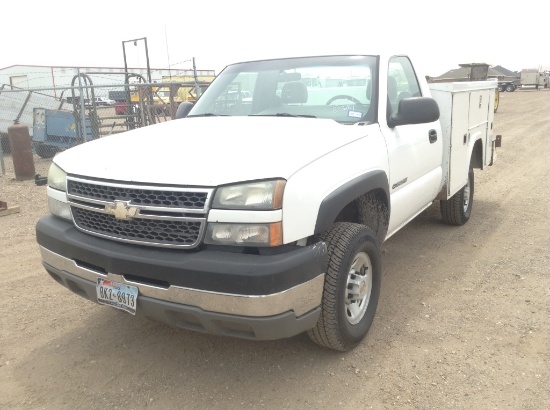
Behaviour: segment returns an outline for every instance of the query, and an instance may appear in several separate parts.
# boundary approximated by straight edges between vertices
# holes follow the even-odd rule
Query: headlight
[[[272,180],[266,181],[234,185],[222,187],[217,190],[214,198],[212,207],[218,209],[262,210],[266,210],[281,209],[283,194],[286,180]]]
[[[66,194],[67,186],[66,173],[58,166],[53,162],[49,169],[48,178],[48,201],[49,209],[52,214],[71,221],[70,205],[67,203]]]
[[[67,187],[66,178],[66,173],[58,166],[54,163],[52,163],[49,170],[48,177],[48,186],[55,189],[66,192],[66,185]]]
[[[257,246],[278,246],[282,244],[282,222],[274,222],[276,223],[257,224],[209,223],[205,239],[205,243],[209,244],[226,245]]]

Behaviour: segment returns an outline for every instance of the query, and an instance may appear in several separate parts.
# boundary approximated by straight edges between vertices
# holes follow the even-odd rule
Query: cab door
[[[423,96],[420,85],[413,67],[407,56],[395,56],[390,59],[386,72],[387,84],[387,99],[385,116],[379,114],[379,122],[387,144],[389,163],[389,184],[391,199],[391,212],[388,233],[388,237],[405,224],[429,205],[437,195],[442,184],[442,140],[441,129],[439,121],[428,123],[390,127],[387,122],[390,116],[398,111],[400,99]],[[385,74],[382,68],[381,76]]]

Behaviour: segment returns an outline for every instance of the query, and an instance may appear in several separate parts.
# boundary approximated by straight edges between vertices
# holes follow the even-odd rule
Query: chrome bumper
[[[46,269],[52,271],[48,267],[54,268],[58,272],[70,274],[84,280],[95,287],[98,278],[107,278],[114,281],[138,287],[139,296],[180,305],[194,306],[206,311],[224,314],[251,317],[264,317],[277,315],[286,312],[293,312],[295,316],[299,317],[319,307],[321,302],[324,280],[324,274],[284,291],[266,295],[249,295],[227,294],[173,286],[166,288],[158,287],[126,280],[123,275],[109,273],[105,274],[79,265],[74,261],[40,246],[41,256]],[[62,283],[74,291],[70,286]]]

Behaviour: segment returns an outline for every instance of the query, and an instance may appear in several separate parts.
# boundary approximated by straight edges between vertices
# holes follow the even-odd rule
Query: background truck
[[[114,106],[116,101],[106,97],[94,97],[94,99],[89,101],[87,105],[87,106],[91,106],[95,103],[96,106]]]
[[[500,92],[504,92],[504,91],[508,92],[512,92],[516,90],[517,86],[515,82],[510,80],[502,80],[498,81],[498,91]]]
[[[547,88],[549,84],[548,83],[548,76],[543,72],[541,72],[537,69],[522,69],[520,76],[520,81],[521,87],[534,87],[538,90],[540,88]]]
[[[375,316],[381,285],[381,244],[438,200],[443,223],[462,226],[471,218],[474,199],[474,169],[481,170],[493,164],[500,139],[492,135],[496,81],[429,84],[406,55],[352,55],[263,60],[229,65],[215,80],[196,103],[182,102],[176,119],[79,145],[55,156],[49,173],[47,191],[50,214],[39,219],[35,228],[43,265],[52,278],[72,291],[89,300],[186,329],[257,340],[279,339],[305,332],[319,345],[343,351],[352,349],[365,337]],[[247,97],[232,94],[236,86],[251,93]],[[59,307],[63,308],[64,295],[59,295]]]

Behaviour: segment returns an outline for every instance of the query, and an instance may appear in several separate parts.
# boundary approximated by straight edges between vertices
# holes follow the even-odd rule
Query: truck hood
[[[304,118],[260,117],[200,117],[169,121],[91,141],[58,154],[54,162],[69,174],[122,181],[160,184],[206,186],[214,186],[242,181],[272,178],[288,178],[301,168],[332,151],[366,135],[370,126],[343,125],[331,120]]]

